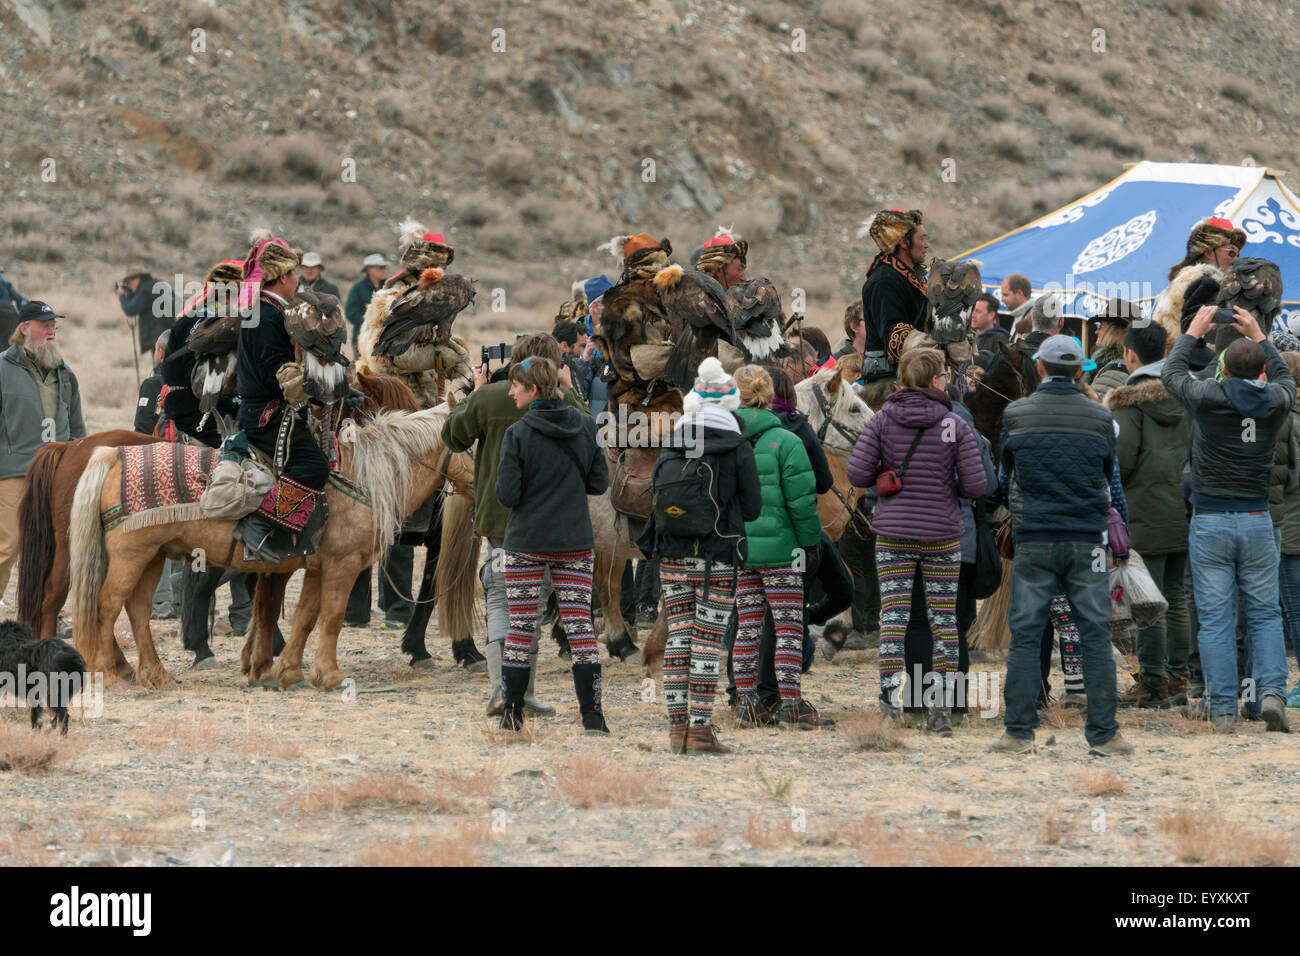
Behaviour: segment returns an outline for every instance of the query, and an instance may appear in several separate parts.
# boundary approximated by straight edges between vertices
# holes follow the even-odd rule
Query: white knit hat
[[[700,363],[694,389],[683,398],[683,412],[689,414],[696,412],[703,403],[717,404],[733,412],[739,407],[740,401],[738,389],[733,378],[723,368],[717,357],[708,357]]]

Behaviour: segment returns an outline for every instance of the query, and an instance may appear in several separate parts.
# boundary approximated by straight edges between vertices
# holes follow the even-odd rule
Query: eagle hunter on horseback
[[[364,378],[377,374],[392,375],[412,390],[421,408],[449,407],[471,391],[473,371],[464,339],[451,335],[454,321],[476,298],[471,278],[446,271],[457,256],[444,234],[431,231],[412,217],[397,225],[400,268],[371,298],[358,339],[358,375]],[[477,537],[469,533],[474,502],[462,496],[446,497],[439,490],[409,518],[398,540],[399,545],[425,547],[425,561],[418,595],[411,596],[412,614],[404,630],[401,648],[414,668],[433,665],[424,640],[434,604],[438,607],[441,631],[450,638],[455,662],[469,671],[480,671],[488,665],[472,639],[473,568],[481,545]],[[387,561],[382,561],[381,574],[388,575]],[[390,588],[399,590],[389,577]]]

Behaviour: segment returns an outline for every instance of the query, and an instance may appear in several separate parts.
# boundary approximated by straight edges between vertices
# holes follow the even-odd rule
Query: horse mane
[[[358,366],[356,374],[357,388],[367,397],[360,409],[360,415],[365,422],[373,418],[381,411],[417,411],[420,407],[419,403],[411,389],[397,377]]]
[[[366,425],[355,430],[355,446],[352,456],[352,479],[369,495],[373,518],[374,542],[378,554],[391,545],[407,517],[407,500],[411,492],[415,461],[431,456],[443,447],[441,434],[447,415],[442,409],[428,409],[413,412],[395,411],[377,413]]]

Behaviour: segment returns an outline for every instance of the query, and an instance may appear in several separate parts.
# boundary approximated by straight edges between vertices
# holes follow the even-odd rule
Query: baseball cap
[[[34,321],[52,321],[66,316],[57,313],[46,303],[36,300],[30,300],[19,311],[19,322]]]
[[[1032,359],[1049,364],[1074,367],[1080,367],[1085,371],[1096,369],[1096,362],[1084,357],[1081,343],[1072,336],[1058,334],[1050,337],[1043,341]]]
[[[314,267],[321,266],[322,260],[319,254],[315,252],[308,252],[302,257],[301,265],[307,267]]]
[[[379,253],[374,253],[365,257],[363,261],[363,267],[367,268],[372,266],[387,267],[389,263],[383,255]]]

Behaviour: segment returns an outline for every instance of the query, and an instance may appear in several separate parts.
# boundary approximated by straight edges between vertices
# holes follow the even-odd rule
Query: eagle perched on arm
[[[735,331],[738,343],[750,359],[765,363],[784,343],[783,332],[786,322],[780,295],[771,281],[762,276],[737,283],[726,290],[733,307],[735,318]]]
[[[981,277],[977,263],[969,261],[957,262],[937,259],[932,262],[926,287],[926,294],[931,306],[933,318],[930,336],[940,345],[962,341],[967,337],[967,320],[976,300],[982,292]]]
[[[347,371],[351,364],[341,349],[347,338],[347,323],[337,296],[318,292],[300,286],[285,312],[285,329],[294,343],[295,357],[304,366],[303,388],[309,397],[322,404],[333,404],[348,394]]]
[[[675,343],[664,370],[663,378],[685,391],[692,387],[700,363],[705,357],[716,356],[718,339],[724,339],[734,346],[736,337],[732,302],[718,282],[706,274],[673,264],[656,273],[652,282],[662,301],[670,323]]]
[[[444,271],[454,258],[454,251],[439,233],[430,232],[410,218],[398,226],[402,267],[372,298],[359,339],[361,355],[381,372],[419,372],[436,368],[441,354],[446,365],[460,359],[446,354],[452,347],[451,329],[456,316],[473,302],[475,295],[472,279]]]

